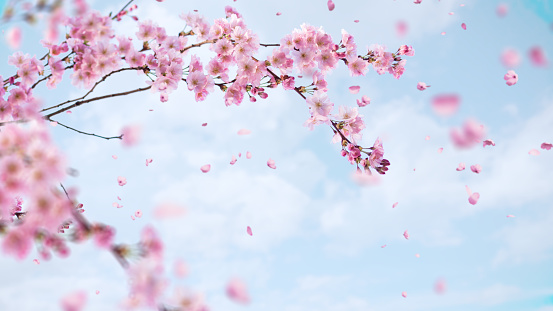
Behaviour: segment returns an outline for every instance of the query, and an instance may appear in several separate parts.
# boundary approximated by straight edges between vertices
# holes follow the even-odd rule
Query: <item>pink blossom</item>
[[[546,58],[545,53],[541,47],[539,46],[534,46],[529,50],[528,54],[532,64],[535,66],[539,67],[543,67],[547,66],[548,62]]]
[[[244,304],[248,304],[250,301],[250,299],[245,283],[240,280],[235,278],[230,281],[229,282],[226,289],[227,296],[232,300],[238,303]]]
[[[506,80],[506,84],[509,86],[511,86],[517,83],[518,79],[518,75],[513,70],[509,70],[504,76],[504,80]]]
[[[63,311],[79,311],[83,309],[86,304],[87,299],[87,295],[86,292],[82,291],[76,291],[78,292],[73,292],[64,296],[60,302]]]
[[[464,23],[462,23],[461,26],[463,30],[466,30],[466,24]]]
[[[142,214],[142,211],[141,210],[137,210],[135,213],[135,215],[137,218],[141,218]]]
[[[456,169],[458,171],[463,171],[465,168],[465,163],[462,162],[461,161]]]
[[[252,236],[252,230],[250,226],[247,226],[247,234],[251,236]]]
[[[501,55],[501,61],[504,66],[508,68],[512,68],[516,67],[520,64],[521,60],[521,58],[517,50],[510,48],[505,48]]]
[[[456,113],[459,107],[460,103],[460,97],[456,94],[441,94],[443,95],[438,95],[433,98],[432,103],[432,107],[434,111],[437,115],[444,116],[450,116]]]
[[[426,83],[422,82],[418,82],[417,87],[418,90],[423,91],[427,89],[429,86],[430,88],[430,85],[426,85]]]
[[[350,86],[349,89],[350,93],[353,94],[357,94],[359,92],[360,88],[360,86]]]
[[[93,227],[94,237],[94,241],[97,246],[102,248],[106,248],[106,249],[111,247],[115,234],[115,229],[109,226],[96,224]]]
[[[540,152],[536,149],[532,149],[527,153],[534,156],[536,156],[540,154]]]
[[[475,164],[477,165],[471,165],[471,167],[470,167],[472,172],[479,174],[481,172],[482,168],[479,164]]]
[[[328,0],[327,4],[328,8],[329,11],[333,11],[335,7],[335,5],[333,1],[332,0]]]
[[[112,155],[112,156],[113,159],[117,159],[118,158],[117,155]]]
[[[12,253],[16,257],[21,260],[25,258],[31,250],[32,244],[32,235],[26,230],[22,227],[23,228],[17,228],[10,230],[7,234],[3,236],[2,247],[4,253],[8,254]]]
[[[326,93],[321,91],[316,91],[313,95],[307,98],[306,101],[312,115],[314,116],[318,115],[323,116],[328,116],[334,105],[333,103],[329,101]]]
[[[125,177],[119,176],[118,175],[117,181],[118,179],[118,184],[121,186],[123,186],[127,184],[127,181]]]
[[[493,140],[489,139],[485,140],[483,142],[483,147],[488,146],[488,145],[495,146],[495,142],[494,144]]]
[[[362,100],[357,99],[357,105],[360,107],[364,107],[370,104],[371,99],[368,96],[364,95],[363,95],[361,99]]]
[[[403,234],[404,238],[408,240],[409,238],[409,234],[407,230],[405,230]]]
[[[541,149],[550,150],[553,146],[553,144],[544,142],[544,143],[541,144]]]
[[[247,129],[241,129],[236,133],[239,135],[247,135],[251,134],[251,131]]]
[[[275,161],[271,159],[270,158],[267,162],[267,166],[273,169],[276,169]]]
[[[206,164],[206,165],[201,166],[201,168],[200,168],[203,173],[206,173],[210,171],[211,166],[210,164]]]

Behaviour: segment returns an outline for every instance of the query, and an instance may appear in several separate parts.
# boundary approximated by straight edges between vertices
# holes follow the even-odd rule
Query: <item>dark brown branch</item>
[[[280,44],[264,44],[260,43],[259,45],[265,47],[269,47],[273,46],[277,47],[275,46],[280,46]]]
[[[81,134],[97,137],[102,138],[107,140],[114,139],[122,139],[122,134],[118,136],[108,137],[103,136],[91,133],[84,132],[68,126],[56,121],[50,119],[50,121],[55,122],[59,125],[61,125],[61,126],[74,131]]]
[[[216,39],[211,39],[213,40],[208,40],[204,41],[194,44],[191,45],[186,47],[179,51],[182,53],[183,53],[187,50],[195,47],[199,47],[205,44],[210,43],[214,43],[218,40]]]

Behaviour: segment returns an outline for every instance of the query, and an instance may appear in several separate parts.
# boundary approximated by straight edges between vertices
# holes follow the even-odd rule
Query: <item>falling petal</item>
[[[550,150],[553,146],[553,144],[549,143],[545,143],[545,142],[541,144],[541,149]]]
[[[146,166],[149,166],[149,163],[152,163],[153,159],[146,159]]]
[[[247,226],[247,234],[251,236],[252,236],[252,230],[250,226]]]
[[[113,160],[114,159],[115,159],[119,158],[115,155],[112,155]]]
[[[385,244],[380,247],[383,248],[384,248],[388,245]]]
[[[408,28],[408,26],[406,22],[404,21],[398,21],[396,24],[396,33],[398,37],[403,37],[407,34]]]
[[[484,140],[483,143],[483,147],[485,147],[489,145],[494,146],[495,146],[495,142],[494,144],[493,140],[487,139],[488,140]]]
[[[442,154],[441,153],[443,152],[443,148],[439,148],[438,151],[438,153]]]
[[[445,279],[437,279],[434,285],[434,290],[436,293],[441,295],[445,293],[447,288],[447,285]]]
[[[392,206],[392,208],[395,208],[398,204],[398,202],[395,202]]]
[[[251,134],[251,131],[247,129],[241,129],[238,131],[238,135],[247,135]]]
[[[349,89],[350,93],[353,94],[357,94],[360,90],[360,86],[350,86]]]
[[[466,30],[466,24],[464,23],[462,23],[461,26],[463,30]]]
[[[444,116],[450,116],[456,113],[459,107],[460,103],[460,99],[458,95],[454,94],[441,94],[443,95],[438,95],[433,98],[432,102],[432,106],[433,110],[437,115]]]
[[[426,135],[425,140],[429,141],[427,140],[430,140],[430,136],[427,136]]]
[[[207,126],[207,123],[202,123],[203,128],[204,127]]]
[[[481,172],[482,168],[479,164],[475,164],[477,165],[471,165],[471,167],[470,167],[472,172],[479,174]]]
[[[406,298],[407,297],[407,293],[404,291],[401,293],[402,297]]]
[[[472,195],[472,192],[468,185],[464,186],[466,187],[466,191],[469,196]]]
[[[543,50],[540,46],[533,46],[529,51],[529,57],[533,65],[539,67],[544,67],[548,64],[545,54]]]
[[[209,164],[205,164],[207,165],[204,165],[200,168],[203,173],[206,173],[210,171],[211,165]]]
[[[462,162],[461,161],[456,169],[458,171],[463,171],[465,168],[465,163]]]
[[[468,198],[470,204],[475,205],[478,201],[480,197],[479,193],[476,192],[469,196],[469,200]]]
[[[186,209],[182,206],[177,204],[169,203],[162,203],[164,204],[157,205],[154,209],[153,213],[154,218],[159,219],[174,219],[180,217],[181,217],[186,213]]]
[[[282,14],[281,12],[277,12],[276,15],[279,16]]]
[[[238,303],[244,304],[248,304],[250,301],[246,286],[241,280],[237,279],[232,279],[228,284],[226,290],[227,296],[232,300]]]
[[[329,11],[333,11],[335,7],[335,5],[333,1],[332,0],[328,0],[327,4],[328,8]]]
[[[143,215],[142,214],[141,210],[137,210],[135,213],[135,217],[139,218]]]
[[[276,166],[274,160],[270,159],[267,162],[268,167],[273,168],[271,169],[276,169]]]
[[[407,230],[405,230],[403,234],[403,236],[406,237],[404,238],[408,240],[409,238],[409,234]]]
[[[504,17],[508,12],[508,5],[504,3],[502,3],[497,6],[496,12],[499,17]]]
[[[188,268],[185,262],[181,259],[177,259],[175,262],[174,267],[174,272],[176,277],[181,278],[185,278],[188,273]]]
[[[96,295],[97,295],[101,292],[98,290],[95,291]]]
[[[237,158],[233,155],[231,159],[230,164],[233,165],[237,162]]]
[[[118,184],[121,186],[123,186],[127,184],[127,181],[125,177],[119,176],[118,175],[117,181],[118,179]]]
[[[521,61],[521,57],[517,50],[510,48],[505,48],[501,55],[501,61],[504,66],[509,69],[512,68],[518,67]]]
[[[251,152],[247,151],[246,153],[246,157],[247,159],[251,159],[252,156]]]
[[[445,32],[441,32],[441,35],[445,35],[447,33]]]
[[[540,153],[541,152],[536,149],[531,149],[528,153],[531,155],[536,156],[540,154]]]
[[[359,20],[354,20],[355,23],[359,23]]]
[[[416,253],[418,254],[415,254],[415,257],[420,258],[420,254]]]
[[[13,50],[18,50],[21,44],[22,35],[21,30],[19,27],[13,27],[6,31],[5,36],[6,42],[9,47]]]
[[[40,264],[39,260],[38,259],[34,259],[33,262],[38,265]]]
[[[505,217],[509,218],[513,218],[516,216],[512,215],[508,215]]]

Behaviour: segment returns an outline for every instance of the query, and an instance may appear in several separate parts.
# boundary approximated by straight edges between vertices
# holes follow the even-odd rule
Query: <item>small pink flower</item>
[[[119,176],[118,175],[117,181],[118,179],[118,183],[121,187],[122,186],[126,185],[127,181],[125,177]]]
[[[392,206],[392,208],[395,208],[398,204],[398,202],[395,202]]]
[[[541,144],[541,149],[550,150],[553,146],[553,144],[544,142],[544,143]]]
[[[122,208],[124,206],[119,204],[120,203],[115,202],[111,205],[114,207],[118,208]]]
[[[409,239],[409,235],[408,230],[405,230],[403,234],[404,238],[408,240]]]
[[[273,169],[276,169],[275,161],[271,159],[270,158],[267,162],[267,166]]]
[[[370,104],[371,99],[368,97],[369,96],[363,95],[361,99],[362,100],[357,99],[357,103],[359,107],[364,107]]]
[[[462,23],[461,26],[463,30],[466,30],[466,24],[464,23]]]
[[[253,232],[252,234],[252,230],[250,226],[247,226],[247,234],[251,236],[252,236]]]
[[[209,164],[205,164],[207,165],[204,165],[200,168],[203,173],[206,173],[210,171],[211,165]]]
[[[404,291],[401,293],[402,297],[406,298],[407,297],[407,293]]]
[[[247,129],[240,129],[237,134],[240,135],[247,135],[251,134],[251,131]]]
[[[328,0],[327,4],[329,11],[333,11],[335,7],[335,5],[332,0]]]
[[[238,303],[244,304],[248,304],[250,301],[246,286],[241,280],[237,279],[232,279],[228,284],[226,290],[227,296],[232,300]]]
[[[506,80],[506,84],[509,86],[511,86],[517,83],[518,81],[518,75],[513,70],[509,70],[504,76],[504,80]]]
[[[527,153],[534,156],[536,156],[540,154],[540,152],[536,149],[532,149]]]
[[[137,210],[135,213],[135,215],[137,218],[141,218],[142,214],[142,211],[141,210]]]
[[[470,167],[472,172],[479,174],[481,172],[482,168],[479,164],[475,164],[477,165],[473,165]]]
[[[465,163],[461,162],[456,169],[458,171],[463,171],[465,168]]]
[[[427,88],[431,86],[426,84],[427,83],[422,82],[418,82],[417,87],[418,90],[423,91],[427,89]]]
[[[489,139],[485,140],[483,142],[483,147],[488,146],[488,145],[495,146],[495,142],[494,144],[493,140]]]
[[[360,86],[350,86],[349,89],[350,93],[353,94],[357,94],[360,90]]]

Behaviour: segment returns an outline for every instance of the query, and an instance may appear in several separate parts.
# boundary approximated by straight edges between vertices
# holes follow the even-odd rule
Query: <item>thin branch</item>
[[[213,40],[208,40],[204,41],[194,44],[191,45],[180,50],[181,53],[183,53],[187,50],[195,47],[199,47],[205,44],[210,43],[214,43],[218,40],[216,39],[211,39]]]
[[[112,17],[112,20],[115,20],[119,14],[121,14],[126,8],[126,7],[130,5],[134,0],[130,0],[117,14]]]
[[[122,134],[118,136],[108,137],[103,136],[91,133],[84,132],[68,126],[61,123],[57,121],[50,119],[50,121],[55,122],[59,125],[61,125],[61,126],[74,131],[81,134],[92,136],[105,139],[107,140],[114,139],[122,139],[123,135]]]
[[[74,104],[63,108],[47,115],[44,118],[48,120],[53,116],[54,116],[63,112],[79,106],[86,103],[94,101],[101,100],[107,98],[122,96],[147,90],[151,88],[151,86],[147,86],[149,87],[140,88],[133,90],[125,92],[111,94],[98,97],[82,101],[79,101],[75,103]]]
[[[264,44],[260,43],[259,45],[265,47],[269,47],[273,46],[277,47],[281,45],[279,44]]]

